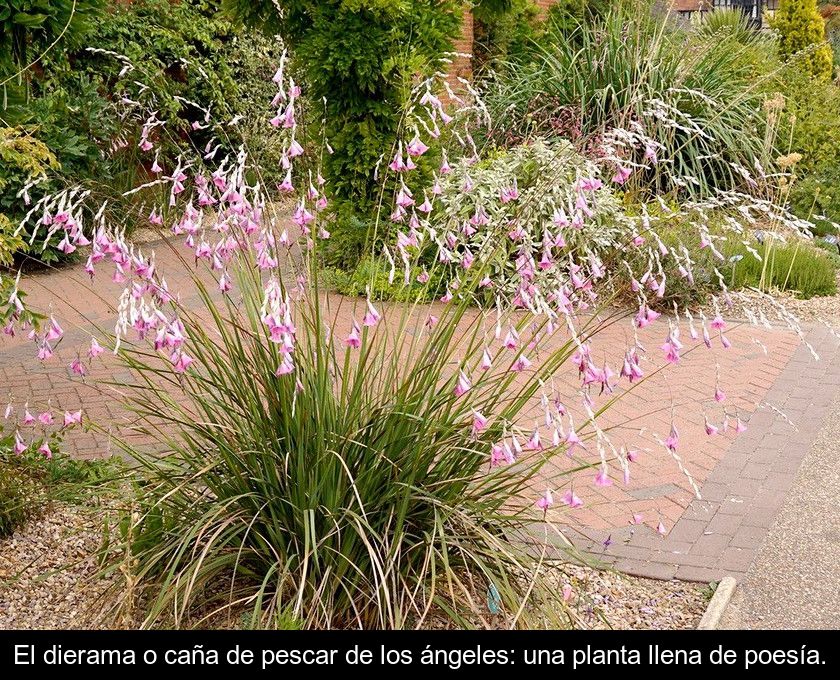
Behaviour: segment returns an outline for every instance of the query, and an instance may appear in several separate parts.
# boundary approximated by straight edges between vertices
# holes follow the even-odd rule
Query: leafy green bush
[[[175,98],[180,97],[227,114],[231,107],[228,100],[236,98],[238,87],[226,54],[227,46],[239,35],[236,26],[218,15],[220,3],[214,0],[185,0],[175,3],[164,0],[137,0],[131,3],[114,7],[87,35],[88,44],[105,48],[128,59],[135,69],[134,76],[155,92],[160,118],[177,127],[170,134],[186,132],[191,122],[203,118],[202,112],[190,104]],[[103,54],[80,50],[57,55],[46,65],[58,81],[55,85],[77,91],[81,80],[94,78],[111,97],[122,95],[136,96],[133,79],[116,77],[125,65],[124,60],[107,58]],[[51,84],[48,79],[44,88],[49,89]]]
[[[566,248],[602,254],[611,248],[629,228],[619,200],[613,191],[600,180],[601,172],[598,166],[578,153],[568,141],[536,139],[529,143],[498,150],[475,165],[462,160],[443,181],[439,205],[431,215],[431,223],[440,231],[475,220],[475,216],[481,214],[485,223],[470,244],[473,253],[486,248],[492,239],[497,239],[490,275],[502,288],[516,275],[524,252],[539,262],[557,236],[561,235]],[[574,206],[578,196],[578,185],[582,178],[590,180],[598,187],[588,194],[589,207],[595,216],[581,225],[572,224]],[[565,269],[561,261],[536,277],[556,276]],[[511,188],[516,188],[517,199],[507,201],[500,198]],[[475,186],[469,192],[463,188],[468,181]],[[429,249],[436,253],[437,244],[429,243]],[[507,233],[522,229],[514,238]]]
[[[81,119],[90,118],[90,99],[82,102],[58,125],[52,125],[57,113],[57,109],[40,99],[40,86],[49,69],[46,65],[66,52],[84,47],[86,35],[104,14],[105,3],[100,0],[31,0],[26,2],[13,2],[0,9],[0,118],[9,128],[24,129],[31,142],[47,149],[53,162],[49,163],[39,173],[19,172],[14,163],[7,167],[0,167],[0,211],[16,227],[29,208],[29,196],[35,201],[43,192],[55,190],[62,172],[77,172],[79,157],[86,156],[88,163],[98,161],[100,152],[92,142],[75,132]],[[58,260],[62,254],[49,245],[43,250],[34,248],[29,255],[49,263]],[[27,201],[22,201],[16,195],[23,183],[31,179],[38,175],[38,187],[27,192]],[[46,230],[36,228],[23,231],[24,241],[40,241]],[[91,129],[109,128],[100,119]],[[94,111],[104,99],[97,94]],[[9,181],[9,174],[18,176]]]
[[[15,435],[12,431],[7,433],[0,425],[0,538],[11,535],[27,521],[41,512],[46,502],[45,488],[42,475],[36,456],[43,461],[43,456],[32,453],[32,449],[37,448],[43,440],[37,441],[31,445],[27,454],[14,453]],[[50,438],[50,444],[55,445],[58,440],[56,435]]]
[[[809,74],[818,79],[829,80],[833,74],[833,54],[830,46],[825,43],[825,23],[817,8],[817,0],[781,0],[771,22],[771,26],[780,35],[779,52],[783,58],[788,59],[795,55]]]
[[[475,165],[457,164],[443,183],[439,206],[432,217],[432,225],[443,233],[448,225],[468,223],[479,204],[485,208],[489,233],[507,232],[503,225],[521,224],[529,227],[516,241],[502,238],[489,265],[493,280],[504,288],[505,280],[515,275],[523,252],[531,252],[538,262],[544,249],[546,228],[554,235],[556,210],[570,203],[577,177],[598,178],[598,169],[573,151],[568,143],[537,141],[497,152]],[[725,260],[718,259],[710,248],[700,248],[696,214],[691,210],[675,216],[661,216],[657,202],[646,206],[647,215],[658,224],[654,230],[669,254],[659,260],[669,283],[664,296],[649,303],[661,309],[672,309],[674,304],[692,306],[705,303],[711,295],[720,294],[723,284],[734,290],[746,287],[794,292],[804,298],[834,294],[836,262],[800,238],[789,244],[772,242],[768,252],[743,223],[736,232],[732,224],[741,216],[724,213],[707,217]],[[441,265],[428,256],[412,267],[406,287],[401,276],[389,282],[390,268],[380,260],[364,257],[350,274],[334,269],[325,270],[325,284],[343,294],[393,300],[434,300],[444,293],[444,282],[458,273],[457,265]],[[585,248],[603,258],[606,263],[625,256],[635,272],[645,267],[650,256],[647,248],[624,248],[632,239],[631,224],[639,217],[632,203],[626,209],[612,192],[604,188],[597,193],[591,207],[599,217],[581,230],[561,229],[569,249]],[[621,298],[631,289],[626,270],[619,268],[605,288],[615,288]],[[505,203],[496,200],[501,191],[516,184],[519,200]],[[689,280],[679,271],[687,256],[692,261],[692,276]],[[462,190],[466,176],[476,185],[469,193]],[[551,276],[564,271],[563,262],[551,268]],[[422,271],[430,278],[422,285],[416,279]],[[766,265],[756,260],[751,251],[761,253]],[[475,242],[472,247],[480,250],[483,246]]]
[[[781,88],[785,96],[785,109],[781,119],[780,138],[788,147],[790,152],[800,154],[801,158],[793,168],[795,179],[790,192],[790,202],[796,214],[814,220],[821,234],[834,231],[829,222],[840,222],[840,193],[838,181],[840,177],[840,86],[826,81],[817,81],[810,77],[794,63],[784,70]]]
[[[487,69],[491,69],[500,61],[514,61],[525,57],[533,48],[532,44],[539,31],[537,24],[538,9],[532,0],[512,0],[508,2],[492,2],[478,3],[473,10],[474,23],[473,32],[473,69],[478,77]]]
[[[97,206],[108,200],[108,209],[135,217],[125,225],[128,230],[145,222],[149,202],[162,203],[160,190],[150,189],[124,197],[123,192],[136,186],[148,173],[152,161],[137,148],[140,123],[120,106],[120,97],[142,98],[154,90],[154,106],[161,118],[167,117],[166,130],[155,139],[160,166],[171,169],[186,148],[203,147],[215,131],[192,128],[192,122],[204,120],[203,107],[214,110],[227,121],[240,116],[240,126],[227,126],[217,140],[228,153],[236,149],[247,133],[253,156],[269,167],[277,164],[281,152],[258,132],[266,128],[269,116],[255,102],[267,103],[273,97],[272,68],[283,48],[278,41],[244,29],[221,17],[219,0],[141,0],[117,5],[98,15],[96,22],[84,21],[74,27],[74,37],[45,54],[29,78],[29,99],[24,106],[10,106],[4,115],[25,128],[52,152],[58,163],[49,168],[48,177],[32,191],[34,200],[69,186],[81,186],[90,193],[88,202]],[[14,196],[20,187],[18,181],[0,189],[0,209],[16,224],[29,209]],[[51,263],[65,256],[50,245],[39,257]],[[109,54],[88,51],[87,46],[108,47]],[[128,78],[119,77],[128,64],[134,69]],[[24,238],[33,237],[30,224]]]
[[[840,4],[833,2],[821,2],[820,12],[826,23],[826,37],[827,41],[831,46],[833,51],[835,72],[836,79],[840,78],[840,74],[837,70],[840,65]]]
[[[0,269],[11,265],[15,254],[23,251],[25,244],[19,235],[15,235],[15,227],[6,215],[0,213]],[[5,293],[5,286],[0,291]]]
[[[82,43],[85,33],[98,17],[105,4],[103,0],[10,0],[0,7],[0,96],[0,111],[6,121],[13,120],[11,108],[26,106],[28,102],[28,84],[31,73],[28,69],[31,63],[37,63],[49,50],[77,46]]]
[[[380,260],[364,256],[353,269],[325,268],[322,273],[324,286],[343,295],[359,297],[369,294],[373,300],[390,300],[412,302],[428,302],[440,297],[445,289],[443,282],[444,271],[441,267],[429,273],[429,280],[422,284],[417,278],[422,276],[423,269],[417,265],[411,268],[409,285],[405,285],[401,277],[393,282],[389,281],[390,269]]]
[[[724,287],[733,291],[745,288],[753,288],[769,293],[780,291],[793,293],[802,299],[835,294],[837,273],[840,263],[836,245],[791,235],[786,243],[747,221],[739,224],[737,215],[718,210],[707,211],[704,220],[719,257],[712,248],[701,244],[696,223],[700,213],[688,210],[676,216],[661,213],[656,203],[647,206],[656,236],[669,254],[658,260],[669,283],[661,298],[650,301],[651,305],[663,311],[673,309],[674,305],[690,308],[707,304],[710,298],[721,293]],[[612,283],[620,299],[635,300],[628,271],[618,270]],[[649,258],[648,250],[629,249],[625,254],[630,270],[638,271],[645,266]],[[692,277],[686,277],[679,267],[690,260]],[[652,234],[644,234],[649,240]]]
[[[332,232],[338,239],[343,229],[356,235],[360,221],[371,219],[381,190],[373,171],[383,156],[392,154],[411,89],[418,77],[427,76],[444,67],[440,58],[450,51],[460,28],[461,4],[458,0],[358,0],[352,2],[324,2],[301,0],[284,3],[282,14],[271,0],[225,0],[225,6],[247,22],[267,27],[279,33],[288,41],[297,62],[305,73],[309,98],[324,105],[323,113],[319,111],[316,120],[324,119],[326,139],[334,152],[324,156],[324,169],[334,195],[333,207],[339,218]],[[345,237],[359,249],[364,239]]]
[[[277,42],[245,31],[220,15],[220,0],[185,0],[175,3],[164,0],[140,0],[113,8],[87,34],[87,44],[105,47],[119,58],[85,50],[70,50],[50,55],[45,61],[43,76],[35,81],[37,99],[32,114],[44,130],[43,137],[47,143],[61,134],[72,135],[87,140],[89,147],[67,172],[73,177],[95,177],[106,171],[118,189],[131,188],[142,163],[151,164],[137,153],[137,120],[122,120],[121,110],[113,105],[118,96],[141,97],[136,80],[142,83],[144,92],[153,91],[158,117],[167,120],[167,130],[154,141],[161,151],[160,164],[174,164],[176,156],[188,146],[203,147],[213,131],[191,129],[194,122],[204,120],[205,112],[198,106],[215,111],[228,120],[239,114],[251,119],[255,101],[266,103],[272,98],[270,65],[278,60],[281,49]],[[230,127],[219,141],[231,151],[241,140],[235,127]],[[55,150],[64,166],[64,155],[73,156],[66,142],[57,139]],[[136,173],[113,178],[113,170],[124,166]],[[119,77],[127,63],[132,65],[131,77]],[[128,142],[116,151],[110,147],[121,138]],[[260,123],[266,123],[268,116],[261,114]]]
[[[63,434],[59,431],[54,431],[29,442],[26,450],[21,453],[15,453],[15,433],[11,432],[6,433],[0,425],[0,538],[10,535],[28,521],[42,513],[52,501],[83,503],[91,501],[91,490],[104,491],[107,484],[119,479],[123,472],[123,465],[118,457],[104,460],[76,460],[59,452]],[[49,444],[52,454],[48,459],[37,450],[45,441]]]
[[[813,231],[817,235],[838,234],[836,225],[840,219],[840,163],[826,163],[803,175],[797,179],[791,190],[790,197],[793,210],[798,214],[813,221],[816,227]]]
[[[13,445],[13,437],[5,435],[0,428],[0,539],[12,534],[41,510],[43,501],[41,484],[33,476],[31,468],[24,462],[18,461],[4,454],[6,450],[10,451]]]

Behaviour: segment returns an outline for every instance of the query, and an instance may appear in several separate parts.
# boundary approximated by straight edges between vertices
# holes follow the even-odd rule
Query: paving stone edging
[[[737,586],[736,580],[730,576],[726,576],[719,582],[703,616],[697,627],[697,630],[712,630],[717,629],[724,614],[731,600]]]
[[[840,353],[837,340],[827,327],[815,326],[808,330],[806,338],[821,357],[816,362],[804,343],[800,344],[766,395],[764,401],[779,409],[787,418],[767,407],[757,411],[750,418],[748,431],[742,433],[711,472],[701,488],[701,500],[694,499],[672,529],[663,538],[647,526],[628,527],[606,531],[583,530],[584,539],[574,541],[580,549],[591,554],[598,561],[630,575],[667,580],[672,578],[700,582],[719,581],[728,575],[739,578],[746,573],[781,507],[805,455],[815,440],[840,385]],[[602,544],[609,537],[613,543],[605,550]]]

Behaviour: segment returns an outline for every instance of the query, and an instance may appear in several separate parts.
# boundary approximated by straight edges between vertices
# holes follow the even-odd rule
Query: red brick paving
[[[616,466],[612,468],[615,483],[608,488],[593,486],[594,471],[578,473],[573,479],[574,489],[585,505],[576,511],[558,510],[553,518],[567,527],[564,533],[605,561],[627,572],[654,577],[710,580],[728,573],[744,573],[771,523],[840,381],[840,368],[835,341],[827,331],[813,330],[808,339],[825,355],[819,364],[788,329],[735,326],[726,331],[733,347],[726,350],[715,340],[712,351],[683,337],[686,346],[680,364],[666,367],[614,404],[599,420],[615,443],[641,452],[628,484],[623,484]],[[7,339],[0,344],[0,395],[8,394],[18,403],[28,400],[33,409],[48,405],[61,410],[84,408],[91,422],[112,422],[120,437],[131,436],[132,417],[118,405],[119,385],[104,387],[71,379],[67,366],[78,351],[84,353],[97,326],[112,329],[118,287],[106,281],[91,287],[79,266],[28,277],[25,285],[32,307],[55,310],[67,332],[53,360],[43,365],[35,359],[32,344],[24,338]],[[715,361],[719,366],[728,412],[738,412],[750,429],[737,437],[732,430],[710,438],[704,433],[703,411],[720,427],[722,407],[714,401]],[[612,325],[597,335],[592,349],[615,365],[633,335],[628,321]],[[79,457],[95,457],[109,454],[109,432],[80,432],[71,434],[63,449]],[[176,251],[158,246],[157,261],[174,292],[189,279]],[[643,367],[651,374],[661,365],[659,347],[667,332],[667,325],[658,321],[639,333],[652,358]],[[698,500],[686,475],[661,443],[670,429],[672,403],[680,436],[679,453],[686,469],[702,492]],[[579,383],[571,366],[555,376],[572,409]],[[556,487],[569,482],[563,473],[574,463],[565,459],[556,462],[540,484]],[[103,356],[98,371],[108,370],[116,383],[132,379]],[[581,454],[584,462],[597,463],[595,450]],[[630,520],[634,513],[643,515],[643,525],[631,526]],[[660,520],[669,532],[664,538],[654,531]],[[784,411],[796,428],[769,406]],[[608,536],[613,544],[602,547]]]
[[[821,353],[820,362],[815,362],[805,345],[796,345],[782,370],[772,375],[772,384],[763,396],[763,401],[784,413],[784,417],[772,409],[762,409],[751,416],[749,430],[733,440],[717,459],[717,464],[704,478],[700,498],[691,499],[665,537],[659,536],[648,527],[589,527],[584,530],[585,540],[577,540],[580,547],[598,555],[602,561],[628,573],[645,576],[703,581],[719,580],[724,574],[743,575],[756,555],[767,532],[780,509],[801,462],[817,434],[840,384],[840,358],[836,340],[827,328],[811,328],[806,339]],[[602,543],[608,537],[614,542],[606,551]]]

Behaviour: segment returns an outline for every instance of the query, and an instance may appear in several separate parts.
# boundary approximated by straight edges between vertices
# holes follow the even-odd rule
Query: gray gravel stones
[[[710,589],[702,584],[677,581],[665,581],[633,577],[617,572],[601,571],[587,567],[567,565],[556,575],[560,589],[566,584],[572,585],[573,593],[569,601],[584,628],[595,629],[642,629],[646,630],[695,629],[701,619],[711,595]]]
[[[93,555],[99,543],[101,528],[96,515],[88,508],[59,504],[55,504],[42,516],[33,520],[12,536],[0,541],[0,629],[42,629],[95,628],[102,617],[103,607],[101,595],[108,583],[94,577],[97,570]]]

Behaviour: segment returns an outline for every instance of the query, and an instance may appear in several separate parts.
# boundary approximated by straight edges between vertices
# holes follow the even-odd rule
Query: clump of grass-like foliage
[[[641,122],[649,137],[671,153],[670,168],[638,177],[660,190],[682,190],[703,195],[737,184],[740,178],[734,166],[753,168],[757,160],[767,165],[761,109],[762,95],[748,58],[753,47],[739,42],[739,32],[717,30],[712,41],[704,31],[698,35],[675,29],[666,16],[652,9],[650,2],[630,2],[608,10],[602,18],[584,22],[569,30],[549,30],[530,61],[502,66],[486,88],[485,96],[494,124],[488,135],[497,143],[508,144],[536,136],[570,138],[583,148],[598,144],[601,135],[617,126],[631,130]],[[689,179],[674,185],[673,178]]]
[[[533,511],[531,483],[553,450],[522,458],[517,466],[490,467],[490,444],[515,431],[513,424],[551,374],[576,351],[571,340],[558,347],[523,385],[514,371],[476,371],[484,345],[471,295],[483,273],[478,269],[463,283],[461,303],[447,306],[436,319],[421,308],[405,304],[375,327],[364,327],[356,349],[338,339],[336,325],[346,310],[322,293],[316,275],[306,291],[290,291],[295,301],[295,373],[276,375],[283,356],[264,325],[263,284],[252,257],[242,252],[237,263],[237,294],[219,299],[196,273],[194,280],[204,305],[197,313],[178,306],[177,315],[191,331],[184,349],[195,361],[183,375],[164,369],[144,350],[123,346],[121,356],[141,379],[129,401],[147,423],[146,430],[170,452],[163,458],[133,448],[128,451],[141,465],[132,514],[109,549],[129,566],[145,608],[144,626],[173,620],[177,626],[219,609],[249,610],[253,625],[269,625],[288,615],[305,627],[401,627],[422,625],[432,611],[462,626],[489,621],[488,592],[511,624],[516,621],[535,577],[536,561],[526,548],[526,527],[542,518]],[[476,375],[467,394],[457,392],[460,365]],[[476,413],[494,414],[485,428],[474,427]],[[550,596],[538,586],[530,595],[537,600]],[[555,603],[557,622],[567,615]],[[518,351],[504,361],[515,362]]]

